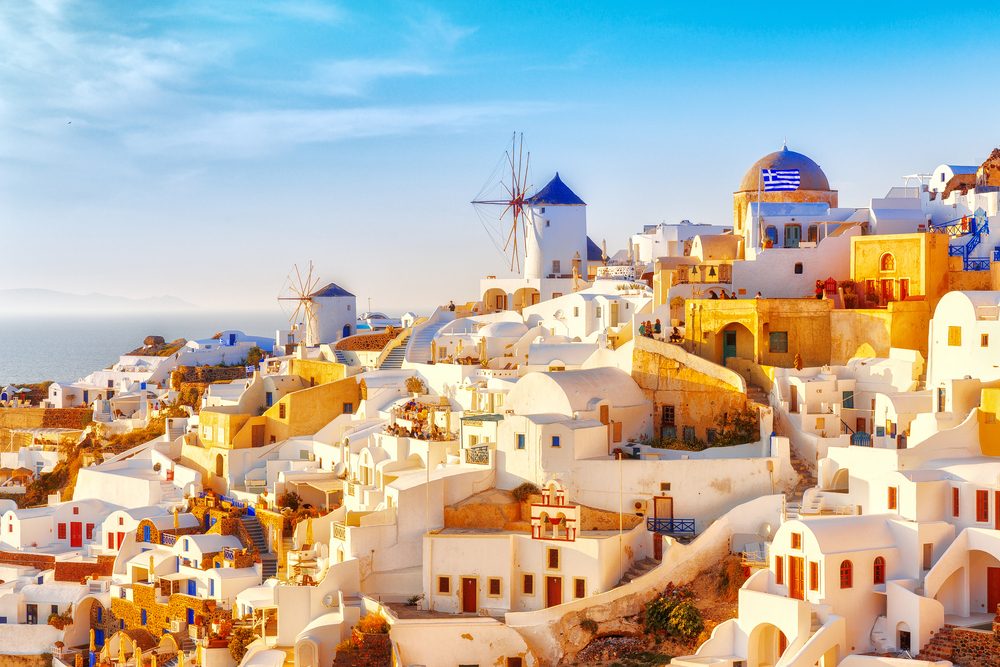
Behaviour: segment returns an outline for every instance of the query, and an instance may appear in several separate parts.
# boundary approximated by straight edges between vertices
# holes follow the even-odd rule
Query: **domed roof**
[[[800,153],[788,150],[787,146],[783,146],[782,150],[771,153],[763,157],[752,165],[743,178],[738,191],[756,191],[760,186],[760,175],[762,169],[798,169],[800,173],[800,181],[799,190],[808,190],[829,191],[830,187],[826,175],[817,163],[807,156]]]

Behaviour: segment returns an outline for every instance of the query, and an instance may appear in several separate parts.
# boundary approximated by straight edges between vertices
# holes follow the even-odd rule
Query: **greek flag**
[[[797,190],[800,184],[800,171],[797,169],[784,170],[770,169],[762,169],[762,178],[763,188],[765,192],[774,191],[792,191]]]

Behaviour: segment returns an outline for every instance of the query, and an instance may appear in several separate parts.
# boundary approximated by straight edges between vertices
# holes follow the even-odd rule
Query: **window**
[[[121,526],[125,525],[124,524],[124,520],[123,517],[120,516],[118,521],[118,525]]]
[[[961,346],[962,342],[962,330],[960,326],[948,326],[948,346]]]
[[[59,609],[58,605],[51,605],[50,612],[52,614],[58,615],[59,613]]]
[[[66,539],[66,523],[59,523],[57,529],[57,537],[61,540]]]
[[[807,238],[809,242],[818,242],[818,225],[813,224],[808,226]]]
[[[683,440],[688,443],[692,443],[696,440],[695,428],[692,426],[684,426],[682,431],[683,435]]]
[[[554,448],[558,448],[561,446],[560,441],[560,436],[556,435],[554,435],[551,439],[551,446]]]
[[[981,347],[985,348],[989,346],[989,334],[987,333],[982,333],[981,336]]]
[[[769,335],[769,351],[773,353],[788,353],[788,336],[787,332],[771,332]]]
[[[515,434],[516,444],[516,448],[520,450],[525,450],[525,434],[521,433]]]
[[[775,583],[778,585],[783,585],[784,575],[784,558],[781,556],[775,556]]]
[[[820,430],[825,429],[825,417],[817,417],[815,421],[815,428]]]
[[[794,265],[794,274],[799,275],[803,274],[803,263],[797,261]]]
[[[559,550],[555,548],[549,548],[547,551],[547,565],[549,569],[559,569]]]
[[[765,230],[765,234],[766,238],[770,241],[772,245],[776,246],[778,242],[778,235],[777,230],[775,226],[767,226]]]
[[[663,405],[661,409],[661,426],[675,426],[675,405]]]
[[[344,402],[342,408],[342,414],[354,414],[354,407],[352,402]]]
[[[888,272],[895,271],[896,268],[894,256],[890,253],[884,253],[880,259],[880,270],[884,272]]]
[[[286,418],[286,404],[282,403],[283,404],[279,404],[279,419],[283,419]]]
[[[102,622],[103,620],[103,607],[99,606],[98,605],[97,610],[96,619],[98,623]]]
[[[215,592],[215,588],[214,579],[209,579],[209,594],[210,596],[214,596]],[[218,565],[218,563],[215,564]]]
[[[897,496],[898,492],[897,487],[889,487],[888,489],[887,506],[889,510],[896,510],[898,505],[897,500],[898,500]]]
[[[7,617],[5,616],[0,616],[0,624],[6,624],[7,622]]]
[[[717,437],[717,429],[713,428],[708,428],[706,431],[706,439],[708,444],[715,444]]]
[[[72,512],[74,515],[78,515],[79,513],[79,507],[75,506],[72,508]]]
[[[671,490],[671,483],[667,482],[661,482],[660,485],[660,491],[663,492],[667,492]]]
[[[141,623],[144,627],[147,623],[147,610],[143,609],[142,608],[140,615]]]
[[[960,517],[960,492],[959,488],[955,487],[952,490],[952,511],[953,517]]]
[[[791,533],[791,548],[798,550],[802,548],[802,537],[801,533]]]
[[[534,595],[534,579],[532,574],[524,574],[522,580],[522,591],[524,595]]]
[[[93,540],[94,528],[94,524],[88,523],[86,526],[86,540]]]
[[[552,273],[557,274],[561,274],[561,265],[560,260],[552,260]]]
[[[922,570],[930,570],[933,562],[933,543],[922,544]]]
[[[450,577],[444,576],[438,576],[438,594],[450,594]]]
[[[573,309],[573,316],[575,317],[579,317],[579,308],[578,306],[574,306]]]
[[[840,589],[848,589],[853,587],[853,563],[849,560],[844,560],[840,566]]]
[[[574,578],[574,597],[578,599],[586,597],[586,582],[584,578]]]
[[[986,522],[989,520],[988,503],[988,491],[984,490],[976,490],[976,520],[979,522]]]
[[[272,406],[273,402],[273,393],[271,392],[266,392],[265,395],[265,402],[267,407],[268,407]]]
[[[885,559],[879,555],[873,562],[873,583],[877,585],[881,584],[885,584]]]
[[[520,657],[506,657],[506,667],[523,667],[523,659]]]
[[[602,314],[601,307],[596,305],[595,310],[595,317],[600,318]]]
[[[488,580],[488,595],[492,597],[501,597],[502,584],[501,579],[496,577],[489,577]]]
[[[811,591],[818,592],[819,588],[819,564],[816,562],[809,562],[809,590]]]

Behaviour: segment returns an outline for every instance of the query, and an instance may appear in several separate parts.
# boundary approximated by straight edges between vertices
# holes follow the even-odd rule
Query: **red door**
[[[124,532],[118,532],[117,535],[117,548],[119,548],[120,549],[124,540],[125,534]]]
[[[1000,605],[1000,568],[994,567],[987,568],[987,613],[998,613],[998,605]]]
[[[995,491],[995,502],[994,513],[995,529],[1000,530],[1000,491]]]
[[[654,559],[659,561],[662,560],[663,555],[662,534],[656,532],[652,533],[653,537],[653,543]]]
[[[789,558],[789,597],[802,600],[804,599],[804,563],[802,558],[793,556]]]
[[[546,607],[551,607],[561,604],[562,592],[562,582],[561,577],[553,577],[546,577]]]
[[[477,595],[477,582],[475,578],[467,578],[462,578],[462,611],[465,613],[470,613],[474,614],[478,612]]]
[[[82,522],[71,522],[70,527],[70,539],[71,547],[82,547],[83,537],[82,526]]]
[[[115,541],[115,536],[113,532],[109,532],[107,536],[108,547],[109,549],[113,549],[115,545],[114,543]]]

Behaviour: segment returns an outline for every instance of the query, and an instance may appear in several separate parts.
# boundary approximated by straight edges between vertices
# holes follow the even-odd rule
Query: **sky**
[[[152,3],[57,0],[0,1],[0,288],[39,288],[138,297],[169,294],[210,309],[273,309],[294,264],[314,262],[317,274],[358,294],[360,309],[427,310],[436,304],[475,298],[483,274],[503,275],[506,264],[472,205],[517,131],[531,154],[530,184],[542,188],[555,171],[587,202],[589,235],[614,250],[645,224],[682,220],[729,225],[733,191],[752,162],[786,143],[820,163],[844,206],[866,206],[907,174],[930,171],[940,163],[979,164],[1000,141],[1000,91],[987,76],[1000,65],[1000,50],[982,36],[996,34],[1000,17],[970,5],[924,7],[910,3],[743,3],[471,2],[169,1]]]

